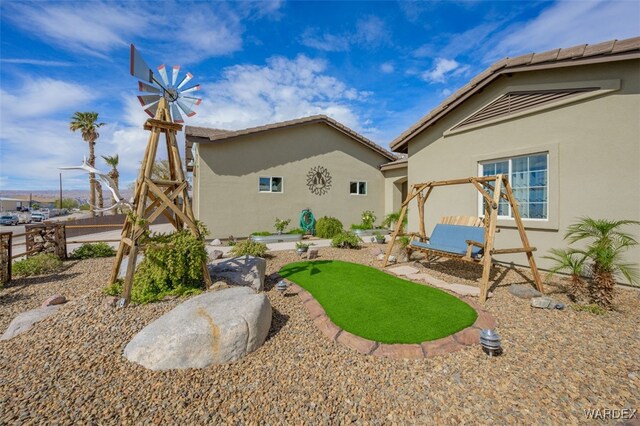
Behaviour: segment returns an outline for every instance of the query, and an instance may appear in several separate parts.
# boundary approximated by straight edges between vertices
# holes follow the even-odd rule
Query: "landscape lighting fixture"
[[[288,287],[287,283],[283,280],[280,280],[276,285],[276,289],[283,297]]]
[[[501,339],[495,330],[489,329],[483,329],[480,333],[480,342],[483,349],[490,357],[500,355],[502,352],[501,343]]]

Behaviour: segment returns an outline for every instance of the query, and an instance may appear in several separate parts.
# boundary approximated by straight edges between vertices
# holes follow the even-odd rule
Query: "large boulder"
[[[41,321],[54,314],[60,307],[60,305],[50,305],[52,306],[42,307],[24,312],[20,314],[13,319],[0,339],[1,340],[8,340],[31,329],[35,323]]]
[[[237,287],[200,295],[186,301],[147,326],[136,335],[125,348],[124,355],[130,361],[138,363],[151,370],[162,370],[196,368],[203,368],[213,364],[222,364],[238,360],[258,348],[264,343],[271,325],[272,311],[268,298],[263,294],[257,294],[249,288]]]
[[[209,273],[214,281],[221,278],[241,286],[249,286],[257,292],[263,291],[266,271],[266,260],[262,258],[248,255],[226,259],[214,260],[208,266]]]

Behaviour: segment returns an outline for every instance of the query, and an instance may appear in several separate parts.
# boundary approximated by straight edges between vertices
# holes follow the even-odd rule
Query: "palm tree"
[[[116,186],[115,190],[119,190],[119,173],[117,169],[119,162],[119,155],[115,154],[117,155],[111,156],[102,156],[105,162],[110,166],[111,166],[111,170],[108,172],[108,176],[113,180]],[[112,206],[116,201],[112,195]]]
[[[556,263],[550,270],[549,277],[557,273],[569,273],[570,277],[570,284],[567,289],[568,296],[575,302],[582,304],[590,303],[590,293],[585,278],[584,280],[585,264],[587,257],[572,250],[550,249],[550,255],[543,257],[552,260]]]
[[[640,273],[635,264],[626,262],[623,258],[623,254],[630,248],[638,245],[638,241],[633,238],[630,234],[621,230],[624,225],[640,225],[640,222],[631,220],[619,220],[595,219],[584,217],[568,228],[565,238],[571,243],[584,240],[591,240],[583,250],[572,250],[576,253],[584,256],[592,262],[590,266],[590,274],[593,281],[590,289],[592,302],[609,309],[613,302],[613,296],[616,278],[620,274],[626,278],[630,284],[637,284],[640,280]]]
[[[95,167],[95,143],[100,134],[96,130],[106,123],[98,123],[98,113],[94,112],[75,112],[70,123],[70,130],[74,132],[80,130],[84,141],[88,143],[89,147],[89,157],[87,162],[90,166]],[[90,195],[91,215],[95,217],[94,207],[96,204],[96,193],[98,190],[99,185],[96,184],[95,178],[95,174],[91,173],[89,174],[90,186]],[[99,194],[100,194],[99,198],[102,199],[102,192],[100,187]],[[102,207],[101,202],[97,207]]]

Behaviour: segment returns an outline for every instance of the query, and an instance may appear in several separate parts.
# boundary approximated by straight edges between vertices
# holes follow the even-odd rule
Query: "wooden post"
[[[8,284],[11,280],[12,268],[12,232],[4,232],[0,234],[0,285]]]
[[[483,303],[486,301],[488,295],[490,274],[492,263],[492,252],[494,244],[495,234],[497,223],[498,208],[500,197],[502,179],[502,175],[497,175],[493,196],[493,204],[486,203],[490,212],[488,226],[485,230],[485,246],[482,261],[483,259],[483,272],[480,287],[480,302]],[[485,221],[485,227],[487,224]]]
[[[515,222],[517,226],[519,235],[524,249],[527,249],[526,254],[534,281],[538,290],[542,293],[544,293],[543,285],[533,254],[533,249],[530,245],[520,216],[518,203],[514,196],[507,177],[503,177],[505,187],[505,191],[511,205]]]

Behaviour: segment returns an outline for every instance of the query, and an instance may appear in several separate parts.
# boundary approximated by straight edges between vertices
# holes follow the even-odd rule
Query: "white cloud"
[[[341,35],[337,35],[326,33],[319,35],[317,34],[317,30],[311,29],[306,29],[301,38],[301,43],[305,46],[324,51],[332,52],[349,50],[350,44],[348,37]]]
[[[112,50],[126,47],[130,39],[143,38],[159,41],[163,49],[183,53],[180,59],[186,62],[195,62],[211,57],[228,54],[242,49],[242,29],[240,13],[220,3],[213,9],[209,3],[194,3],[186,7],[179,3],[157,3],[161,7],[152,9],[143,4],[129,3],[123,6],[105,2],[75,3],[32,3],[9,3],[4,15],[17,26],[48,43],[69,51],[104,57]],[[274,2],[263,5],[256,13],[266,14],[276,10],[280,6]],[[35,26],[39,31],[32,31]]]
[[[469,67],[462,65],[453,59],[437,58],[434,68],[428,71],[423,72],[421,76],[425,81],[433,83],[444,83],[447,77],[460,75],[465,72]]]
[[[327,65],[324,61],[300,55],[295,58],[273,57],[267,60],[266,65],[237,65],[225,69],[221,80],[205,88],[204,100],[196,116],[190,121],[195,125],[227,129],[239,129],[318,114],[325,114],[357,130],[360,126],[360,119],[355,110],[355,103],[363,100],[370,96],[370,92],[362,92],[348,86],[339,80],[325,73]]]
[[[0,111],[2,111],[3,121],[19,118],[38,117],[45,116],[82,105],[95,98],[90,89],[80,85],[68,82],[46,78],[25,81],[23,85],[13,92],[0,90]]]
[[[320,50],[333,52],[342,51],[348,51],[354,45],[358,45],[368,49],[377,47],[390,42],[390,34],[384,22],[379,18],[375,16],[368,16],[357,21],[355,31],[349,31],[338,34],[327,33],[319,34],[317,29],[308,28],[302,35],[300,41],[303,45]]]
[[[61,67],[65,67],[74,65],[70,62],[61,61],[45,60],[25,58],[0,58],[0,62],[14,64],[21,64],[38,66]]]
[[[393,63],[389,62],[385,62],[380,65],[380,70],[384,73],[389,74],[394,72],[395,70]]]
[[[133,34],[146,30],[147,23],[140,19],[137,13],[130,13],[125,9],[115,5],[109,5],[102,3],[88,3],[83,5],[67,3],[21,3],[7,4],[9,10],[5,12],[5,17],[26,31],[41,38],[45,41],[72,51],[81,51],[85,53],[95,55],[104,53],[114,48],[126,46],[125,39]],[[32,31],[35,27],[39,31]]]
[[[524,53],[539,52],[561,47],[568,47],[586,43],[590,44],[615,39],[623,39],[637,36],[640,31],[639,19],[640,15],[640,2],[634,1],[565,1],[559,2],[546,9],[535,18],[525,24],[520,23],[509,28],[495,37],[494,47],[487,55],[487,60],[492,61],[505,56],[514,57]]]

